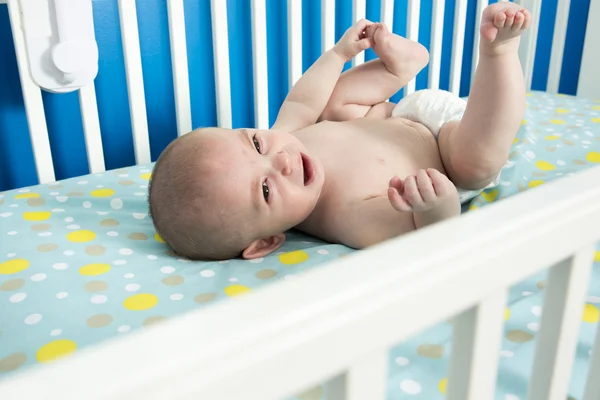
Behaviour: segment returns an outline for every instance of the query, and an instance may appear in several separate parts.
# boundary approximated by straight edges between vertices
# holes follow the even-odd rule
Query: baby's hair
[[[237,230],[228,229],[226,215],[211,208],[214,202],[210,197],[211,193],[215,188],[211,186],[210,179],[207,179],[211,172],[204,161],[210,152],[210,146],[205,146],[202,137],[202,130],[197,130],[178,138],[168,145],[155,164],[149,184],[149,213],[158,234],[178,255],[195,260],[220,260],[238,257],[244,245],[241,233]]]

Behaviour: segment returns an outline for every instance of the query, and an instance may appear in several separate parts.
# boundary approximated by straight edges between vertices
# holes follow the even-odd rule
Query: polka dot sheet
[[[153,229],[147,214],[147,186],[152,164],[74,178],[56,183],[0,193],[0,380],[34,364],[51,362],[89,346],[165,320],[187,311],[207,306],[313,269],[352,251],[344,246],[333,245],[293,232],[281,251],[269,257],[252,261],[194,262],[174,256]],[[484,192],[470,204],[471,211],[569,174],[600,164],[600,101],[534,92],[529,95],[526,115],[498,187]],[[500,372],[497,399],[508,400],[524,399],[542,307],[545,273],[512,287],[506,318],[505,337],[500,355]],[[389,399],[442,399],[447,387],[447,369],[451,340],[450,322],[441,324],[394,348],[390,353]],[[587,361],[600,308],[600,250],[599,246],[588,298],[582,314],[582,329],[570,393],[576,400],[581,398]],[[296,396],[300,400],[321,400],[327,397],[323,387],[318,386]]]

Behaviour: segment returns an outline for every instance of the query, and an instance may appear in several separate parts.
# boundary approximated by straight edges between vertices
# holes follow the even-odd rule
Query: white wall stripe
[[[298,80],[301,76],[303,71],[302,70],[302,0],[288,0],[288,45],[289,51],[288,55],[289,73],[289,87],[291,88]]]
[[[183,0],[167,0],[170,38],[170,43],[173,75],[178,137],[191,131],[192,127],[188,64]]]
[[[96,173],[105,171],[105,162],[103,152],[103,146],[102,141],[95,89],[94,83],[81,88],[79,91],[79,97],[83,127],[85,138],[85,142],[89,169],[90,173]]]
[[[548,77],[547,91],[551,93],[558,93],[559,89],[560,77],[562,66],[568,21],[570,4],[570,0],[559,0],[557,8],[554,32],[551,50],[551,56]]]
[[[135,0],[119,0],[119,11],[126,73],[133,137],[135,157],[137,164],[145,164],[151,161],[147,118],[144,89],[139,37]]]
[[[335,0],[321,0],[321,16],[322,38],[321,47],[322,45],[322,52],[325,52],[333,47],[335,43]]]
[[[441,64],[442,45],[445,4],[444,0],[434,0],[432,11],[432,28],[431,32],[430,55],[429,69],[428,86],[433,89],[438,89],[439,87]]]
[[[353,24],[366,17],[366,0],[352,0],[352,18]],[[352,61],[352,66],[356,66],[364,63],[364,52],[360,52]]]
[[[413,41],[418,42],[419,25],[420,9],[420,0],[409,0],[408,6],[407,21],[407,38]],[[404,91],[404,96],[407,96],[415,91],[416,83],[416,77],[410,81],[406,84]]]
[[[212,39],[213,41],[215,84],[217,108],[217,116],[218,126],[222,128],[232,128],[232,123],[230,77],[229,50],[227,14],[227,2],[220,0],[211,0]]]
[[[266,7],[265,0],[252,0],[251,4],[252,24],[253,73],[254,79],[254,99],[255,121],[255,126],[260,129],[269,129],[268,98],[267,34],[266,29]]]
[[[456,95],[459,95],[462,69],[464,42],[467,5],[467,0],[456,0],[454,23],[451,66],[449,91]]]
[[[474,34],[473,53],[473,58],[471,72],[471,81],[473,80],[479,60],[480,31],[482,15],[484,10],[488,4],[488,0],[478,0],[477,3],[476,17]]]

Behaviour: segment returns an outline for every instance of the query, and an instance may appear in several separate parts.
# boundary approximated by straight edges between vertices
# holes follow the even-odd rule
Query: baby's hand
[[[366,28],[373,24],[372,22],[365,19],[362,19],[353,26],[349,28],[338,42],[333,46],[333,51],[339,55],[347,62],[361,52],[373,46],[373,37],[367,37]]]
[[[388,197],[392,207],[398,211],[405,212],[424,212],[429,211],[438,207],[447,205],[450,207],[454,206],[458,201],[458,193],[456,187],[445,175],[434,169],[419,170],[416,176],[409,176],[403,180],[396,176],[389,181]]]

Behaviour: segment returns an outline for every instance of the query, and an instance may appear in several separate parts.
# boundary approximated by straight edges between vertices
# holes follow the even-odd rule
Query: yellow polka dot
[[[482,192],[481,195],[487,202],[492,202],[497,198],[499,193],[498,189],[494,189],[494,190],[487,192]]]
[[[28,268],[30,264],[28,260],[22,259],[14,259],[1,263],[0,264],[0,274],[7,275],[11,274],[15,274],[24,270]]]
[[[23,218],[28,221],[40,221],[49,219],[51,216],[51,212],[48,212],[41,211],[37,212],[24,212],[23,214]]]
[[[520,125],[522,126],[526,125],[527,121],[527,120],[524,119],[522,120]]]
[[[16,199],[23,199],[36,198],[40,197],[40,194],[38,193],[22,193],[24,194],[19,194],[14,197]]]
[[[533,96],[533,93],[527,93],[526,96],[529,97]]]
[[[157,242],[164,243],[166,242],[160,237],[161,236],[157,233],[155,233],[154,238]]]
[[[600,262],[600,251],[596,251],[595,253],[594,260],[596,262]]]
[[[158,297],[152,294],[143,293],[141,294],[137,294],[129,297],[124,301],[123,306],[127,309],[134,311],[140,311],[149,309],[154,307],[158,302]]]
[[[546,161],[541,160],[536,162],[536,167],[541,170],[545,171],[549,171],[557,169],[556,168],[554,165]]]
[[[87,230],[78,230],[80,231],[75,231],[70,233],[66,235],[68,241],[75,242],[88,242],[93,240],[96,238],[96,234],[94,232]]]
[[[600,312],[597,307],[591,304],[586,304],[584,310],[583,317],[583,321],[586,322],[591,323],[595,323],[599,320]]]
[[[596,152],[591,152],[587,154],[586,158],[589,162],[600,163],[600,153]]]
[[[510,318],[511,313],[509,308],[506,308],[505,310],[504,319],[507,320]]]
[[[109,264],[98,263],[96,264],[90,264],[83,266],[79,269],[79,273],[82,275],[87,276],[94,276],[103,274],[109,271],[111,268]]]
[[[283,264],[287,265],[291,265],[301,263],[305,261],[309,258],[308,254],[305,251],[299,250],[295,251],[289,252],[279,255],[279,261]]]
[[[520,141],[519,138],[515,138],[512,143],[513,145],[519,142]]]
[[[548,140],[557,140],[561,138],[561,136],[559,135],[548,135],[550,136],[545,136],[545,139]]]
[[[541,180],[533,180],[528,183],[528,185],[530,188],[534,188],[541,185],[545,183],[545,181]]]
[[[595,110],[600,110],[600,106],[593,106],[592,109]]]
[[[105,189],[100,189],[92,191],[91,194],[94,197],[109,197],[115,194],[115,191],[111,189]]]
[[[77,346],[75,342],[71,340],[62,339],[50,342],[41,347],[37,352],[36,357],[39,362],[48,362],[75,352],[77,348]]]
[[[591,122],[596,123],[600,123],[600,118],[593,118],[592,117]]]
[[[245,286],[237,284],[233,284],[235,285],[230,285],[225,288],[224,291],[226,295],[232,297],[236,296],[241,295],[250,291],[251,291],[251,289]]]
[[[549,121],[551,122],[549,123],[560,125],[567,123],[563,120],[553,119]]]
[[[151,173],[145,173],[140,175],[140,178],[147,180],[149,180],[151,176]]]
[[[569,110],[561,108],[557,108],[555,111],[556,113],[563,114],[569,113]]]
[[[478,209],[478,206],[475,204],[471,204],[468,209],[469,211],[473,211]]]
[[[441,393],[445,395],[446,394],[447,386],[447,378],[442,378],[444,379],[441,379],[438,385],[438,388]]]

